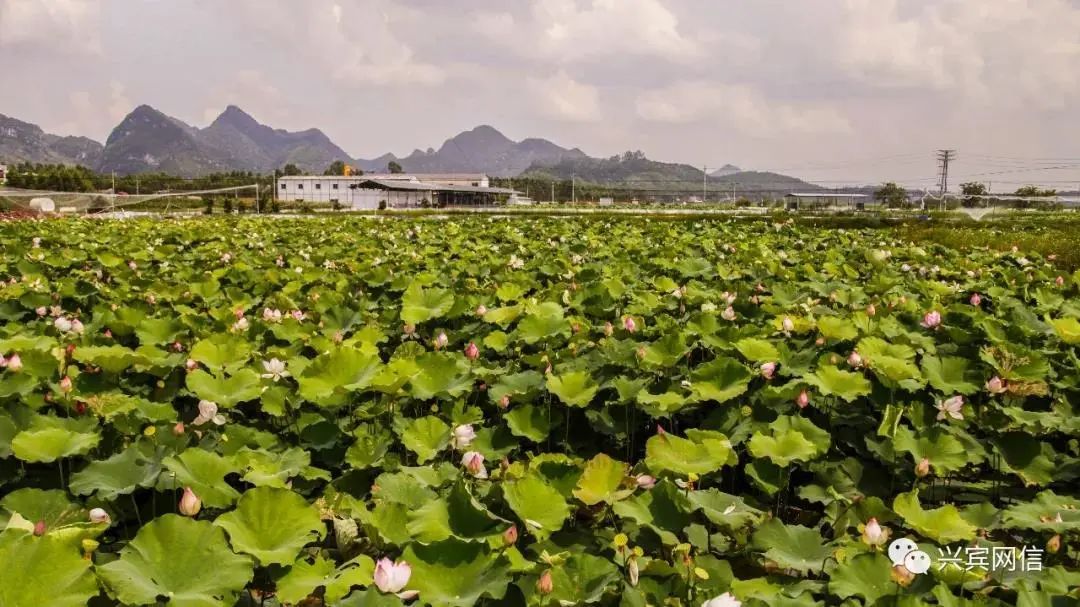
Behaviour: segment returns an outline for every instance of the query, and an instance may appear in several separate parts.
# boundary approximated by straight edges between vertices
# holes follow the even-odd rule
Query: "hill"
[[[39,126],[0,114],[0,161],[9,163],[24,162],[94,166],[98,164],[103,148],[101,144],[83,137],[64,137],[45,133]]]

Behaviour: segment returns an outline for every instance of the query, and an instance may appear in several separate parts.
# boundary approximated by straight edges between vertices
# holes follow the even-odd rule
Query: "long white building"
[[[328,204],[336,203],[347,209],[411,208],[457,206],[476,206],[497,204],[516,192],[511,189],[490,187],[489,177],[481,174],[374,174],[358,176],[284,176],[277,179],[275,185],[275,199],[285,202]]]

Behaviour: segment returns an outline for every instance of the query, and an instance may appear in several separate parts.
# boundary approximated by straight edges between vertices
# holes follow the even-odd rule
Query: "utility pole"
[[[734,203],[736,200],[736,190],[737,182],[733,182],[732,185],[732,202]]]
[[[707,176],[708,178],[707,166],[703,165],[703,193],[702,202],[705,203],[707,202]]]
[[[949,162],[956,159],[956,150],[942,149],[937,151],[937,158],[939,162],[940,190],[940,194],[943,198],[948,188],[948,168]]]
[[[555,185],[554,181],[552,181],[551,186],[551,203],[554,204],[555,202]]]
[[[112,179],[112,194],[115,195],[116,193],[116,182],[115,171],[112,171],[111,175]]]
[[[576,205],[576,173],[572,173],[572,203]]]

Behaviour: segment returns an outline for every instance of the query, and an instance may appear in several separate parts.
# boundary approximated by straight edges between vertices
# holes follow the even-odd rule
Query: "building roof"
[[[836,193],[826,193],[792,193],[786,194],[786,196],[798,198],[866,198],[867,194]]]
[[[511,194],[516,192],[515,189],[473,186],[455,186],[423,182],[418,182],[403,180],[361,179],[349,186],[357,188],[367,188],[374,185],[373,189],[404,191],[427,191],[500,194]]]

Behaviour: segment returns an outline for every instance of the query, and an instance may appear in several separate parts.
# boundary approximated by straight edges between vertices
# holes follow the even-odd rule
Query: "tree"
[[[1014,196],[1029,198],[1053,197],[1057,195],[1056,189],[1041,189],[1037,186],[1031,185],[1027,185],[1017,189]],[[1027,208],[1032,206],[1031,201],[1025,200],[1020,200],[1016,202],[1020,208]]]
[[[324,171],[323,175],[330,176],[341,176],[345,175],[346,166],[344,162],[340,160],[336,160]]]
[[[977,182],[970,182],[960,184],[961,193],[966,197],[963,200],[963,205],[967,207],[975,206],[980,202],[980,198],[973,198],[976,196],[985,196],[989,194],[988,190],[985,184]]]
[[[392,174],[400,174],[404,172],[403,168],[398,162],[394,161],[390,161],[387,166],[388,172]]]
[[[887,182],[875,191],[874,196],[875,200],[890,207],[902,207],[907,205],[908,201],[906,189],[893,182]]]
[[[285,176],[294,176],[301,175],[302,171],[293,163],[287,163],[281,170],[281,174]]]

